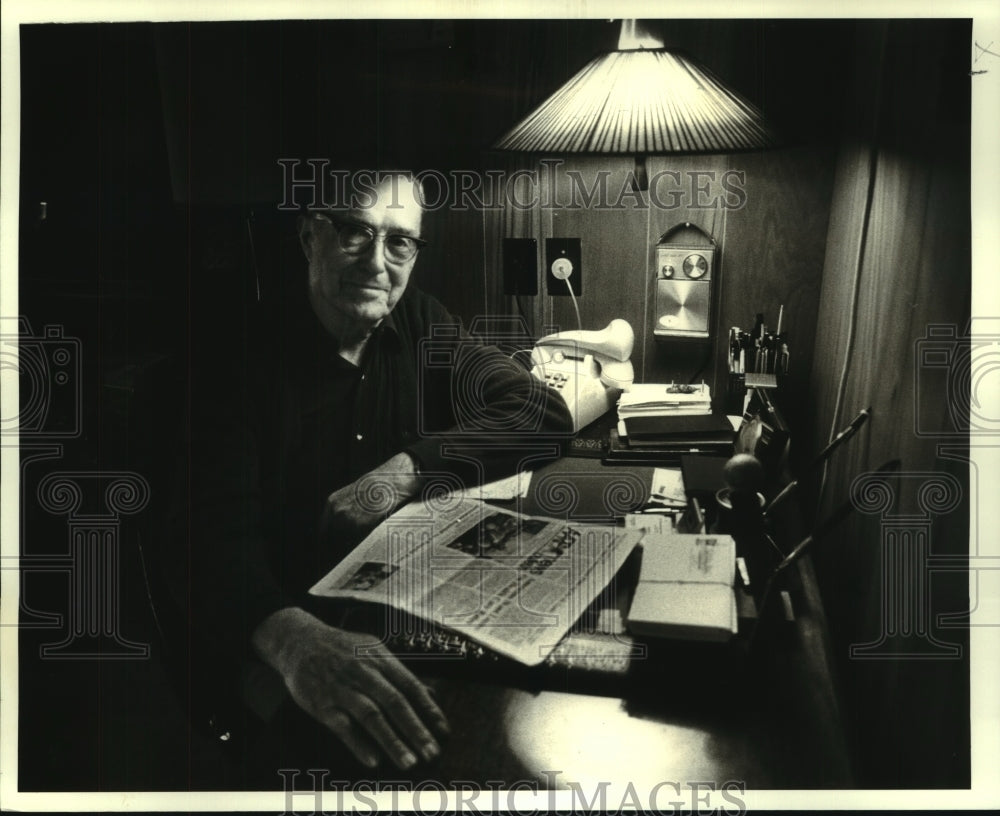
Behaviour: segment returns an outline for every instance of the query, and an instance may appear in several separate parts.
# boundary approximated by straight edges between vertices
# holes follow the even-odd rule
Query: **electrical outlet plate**
[[[566,296],[570,294],[565,281],[557,278],[552,274],[552,266],[558,259],[567,259],[572,265],[572,273],[568,279],[573,288],[573,293],[578,297],[582,294],[581,242],[579,238],[547,238],[545,244],[545,266],[546,288],[547,294],[551,296]]]
[[[538,294],[537,241],[533,238],[504,238],[502,250],[503,254],[503,282],[505,295],[529,295],[533,296]]]

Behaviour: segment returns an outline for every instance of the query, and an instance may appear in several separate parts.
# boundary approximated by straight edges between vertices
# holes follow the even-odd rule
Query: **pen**
[[[736,557],[736,563],[744,588],[750,588],[750,578],[744,557]]]
[[[699,533],[705,534],[705,518],[698,501],[697,498],[692,497],[691,502],[698,534]]]
[[[789,366],[789,352],[787,344],[783,343],[781,347],[781,351],[779,356],[779,360],[777,365],[778,373],[787,374]]]
[[[739,339],[740,331],[739,327],[732,327],[730,331],[729,345],[730,347],[730,365],[732,371],[738,371],[739,356],[741,348]]]

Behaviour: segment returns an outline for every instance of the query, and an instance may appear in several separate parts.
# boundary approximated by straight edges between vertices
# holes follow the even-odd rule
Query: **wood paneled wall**
[[[705,373],[719,395],[723,344],[658,344],[652,339],[653,245],[665,230],[685,220],[701,225],[719,241],[717,326],[749,325],[759,310],[772,322],[781,303],[791,338],[791,378],[782,397],[804,462],[863,407],[873,406],[873,419],[831,462],[817,504],[819,517],[847,498],[855,476],[897,459],[902,473],[955,476],[964,500],[950,512],[930,513],[929,548],[936,556],[969,552],[968,492],[979,489],[961,458],[962,437],[947,436],[956,402],[946,378],[918,363],[917,349],[931,325],[951,326],[961,337],[969,320],[969,66],[971,23],[953,20],[878,21],[659,21],[667,45],[682,46],[765,108],[792,139],[767,154],[649,159],[648,171],[744,171],[742,207],[700,206],[683,180],[678,204],[665,210],[626,196],[620,209],[558,207],[495,211],[440,209],[430,221],[432,245],[421,256],[414,279],[468,321],[480,314],[518,314],[517,304],[502,295],[502,237],[536,237],[541,257],[546,236],[581,238],[585,284],[579,307],[585,328],[599,328],[615,317],[627,318],[635,330],[637,379],[649,381],[694,375],[707,349],[715,355]],[[185,307],[196,289],[210,287],[242,319],[243,304],[225,281],[192,281],[159,271],[172,265],[149,255],[149,228],[132,230],[178,201],[231,206],[282,199],[277,157],[330,157],[363,143],[402,154],[419,168],[530,169],[534,160],[483,154],[492,141],[616,38],[612,26],[601,20],[278,22],[109,31],[62,26],[22,31],[22,204],[48,200],[55,245],[80,248],[72,223],[94,238],[89,220],[66,216],[82,212],[117,226],[125,214],[142,262],[108,265],[109,252],[36,267],[44,322],[67,269],[80,319],[59,320],[71,328],[93,318],[93,337],[114,337],[92,309],[107,278],[141,278]],[[968,662],[906,659],[894,641],[883,660],[850,659],[849,646],[878,641],[884,629],[883,518],[856,513],[831,539],[816,544],[815,556],[841,663],[862,784],[919,787],[964,784],[968,779]],[[969,606],[967,575],[919,573],[935,639],[963,645],[962,630],[939,627],[937,617]],[[129,151],[107,153],[96,176],[90,142],[62,138],[66,104],[100,98],[100,119],[81,128],[107,147],[129,133]],[[617,195],[632,167],[632,159],[568,158],[555,177],[555,192],[566,195],[570,170],[588,179],[606,169],[608,189]],[[570,301],[542,294],[523,301],[532,331],[576,325]],[[178,337],[146,328],[151,349],[186,352],[183,321],[173,321]],[[896,479],[897,511],[920,509],[919,497]],[[87,70],[52,71],[52,54]],[[114,91],[127,78],[129,93]]]
[[[539,206],[522,218],[530,235],[539,241],[540,292],[531,304],[538,332],[548,327],[576,328],[576,318],[569,296],[548,296],[544,284],[544,239],[552,236],[581,239],[583,292],[578,299],[582,324],[587,329],[601,329],[613,318],[626,318],[637,337],[632,359],[639,382],[705,379],[720,398],[726,387],[725,342],[729,326],[752,327],[757,312],[764,312],[772,327],[782,304],[793,356],[789,391],[798,395],[808,387],[833,177],[834,154],[821,146],[781,149],[767,153],[726,156],[649,157],[649,178],[665,170],[677,175],[663,177],[656,194],[626,192],[634,161],[620,157],[575,157],[563,160],[553,174],[556,192],[539,194],[540,201],[564,206]],[[666,231],[687,221],[702,228],[718,241],[713,319],[720,332],[710,340],[661,340],[654,337],[655,310],[654,245]],[[491,295],[498,311],[515,309],[502,295],[501,237],[525,235],[524,224],[503,224],[504,214],[486,214],[496,227],[487,231],[488,278],[497,284]],[[570,206],[581,182],[590,190],[601,173],[605,173],[609,206]],[[537,166],[541,188],[550,174],[546,166]]]
[[[862,409],[871,405],[874,415],[860,434],[835,455],[825,475],[807,474],[803,499],[807,518],[820,518],[849,498],[855,477],[898,459],[900,475],[888,481],[897,496],[891,512],[923,512],[913,478],[954,477],[960,493],[955,508],[928,516],[925,544],[935,556],[967,553],[969,473],[961,452],[940,449],[941,443],[963,441],[946,435],[955,411],[937,375],[916,365],[918,347],[932,325],[950,325],[963,336],[969,319],[970,280],[968,51],[971,24],[957,20],[859,23],[846,30],[840,81],[846,90],[829,98],[840,109],[836,145],[820,139],[754,155],[649,159],[649,176],[663,169],[745,173],[745,205],[727,209],[725,198],[702,208],[687,194],[668,210],[651,206],[648,197],[624,199],[622,208],[537,207],[518,216],[485,214],[488,310],[516,314],[514,302],[502,295],[501,237],[537,237],[541,269],[546,236],[581,238],[584,293],[578,301],[584,328],[601,328],[614,317],[625,317],[637,332],[633,361],[639,382],[689,377],[698,367],[707,347],[714,355],[705,375],[718,397],[724,385],[724,338],[729,325],[749,326],[760,310],[772,324],[782,303],[791,340],[791,378],[781,397],[796,434],[796,458],[802,466]],[[858,758],[857,778],[862,786],[942,786],[966,784],[969,771],[968,668],[964,647],[960,659],[923,660],[905,656],[906,644],[900,639],[851,655],[851,646],[880,642],[887,625],[888,570],[907,566],[884,563],[886,519],[856,512],[834,535],[814,547],[847,700],[848,730]],[[723,343],[656,343],[653,338],[653,246],[664,231],[685,220],[700,225],[719,241],[720,253],[716,321]],[[938,628],[936,615],[968,609],[965,574],[929,574],[926,564],[896,578],[894,602],[911,602],[909,626],[929,627],[920,649],[933,642],[947,644],[936,657],[948,656],[951,644],[965,645],[962,628]],[[589,179],[604,170],[613,199],[632,170],[631,158],[579,157],[565,160],[554,177],[558,202],[568,199],[570,171]],[[522,299],[537,333],[549,327],[576,328],[570,298],[547,296],[542,275],[539,297]]]
[[[882,515],[855,513],[836,533],[816,547],[816,559],[854,717],[850,724],[863,785],[928,787],[968,782],[968,667],[963,630],[940,627],[938,616],[968,609],[967,575],[932,574],[922,548],[935,557],[968,553],[969,473],[962,456],[940,449],[941,443],[966,444],[966,440],[947,435],[954,427],[948,408],[956,399],[930,367],[920,365],[920,345],[932,325],[952,325],[958,338],[965,333],[970,313],[970,241],[968,122],[969,78],[962,57],[969,50],[969,23],[937,24],[897,21],[864,30],[856,42],[855,127],[845,137],[838,159],[812,370],[810,424],[813,449],[818,449],[865,406],[874,412],[864,431],[831,459],[819,505],[820,516],[849,498],[854,478],[899,459],[899,475],[884,481],[893,503]],[[920,486],[953,477],[958,488],[954,507],[935,511]],[[892,552],[884,539],[908,527],[915,530],[927,522],[926,540],[916,531]],[[851,646],[880,644],[851,653]],[[956,645],[962,659],[949,651]]]

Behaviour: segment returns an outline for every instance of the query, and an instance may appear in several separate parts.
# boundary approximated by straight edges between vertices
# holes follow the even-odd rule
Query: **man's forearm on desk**
[[[366,534],[376,527],[382,519],[419,494],[422,481],[416,461],[409,453],[400,452],[378,467],[353,482],[331,493],[326,501],[320,523],[321,535],[324,541],[341,533],[353,539],[359,534]]]
[[[464,406],[449,406],[455,423],[451,428],[427,435],[407,446],[405,450],[418,461],[423,473],[451,473],[467,486],[508,476],[520,469],[526,456],[537,465],[548,450],[553,460],[561,455],[573,434],[572,419],[565,402],[546,386],[495,350],[462,369],[487,370],[494,376],[482,382],[457,381],[437,392],[440,400],[447,394],[465,394]],[[437,413],[444,413],[446,409],[442,405]]]

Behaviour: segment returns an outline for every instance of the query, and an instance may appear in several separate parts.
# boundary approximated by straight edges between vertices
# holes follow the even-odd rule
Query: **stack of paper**
[[[676,534],[659,535],[647,533],[644,537],[639,580],[627,619],[628,627],[635,635],[706,641],[726,641],[738,632],[736,596],[733,587],[735,576],[735,543],[731,537],[722,535]]]
[[[706,385],[691,386],[678,384],[646,383],[632,385],[629,390],[622,393],[618,404],[619,436],[627,437],[626,420],[639,417],[669,417],[711,414],[711,399],[710,388]]]
[[[631,416],[655,416],[704,414],[711,412],[711,395],[709,386],[704,384],[692,386],[677,384],[645,383],[632,385],[629,390],[622,393],[618,405],[619,418],[624,419]]]

